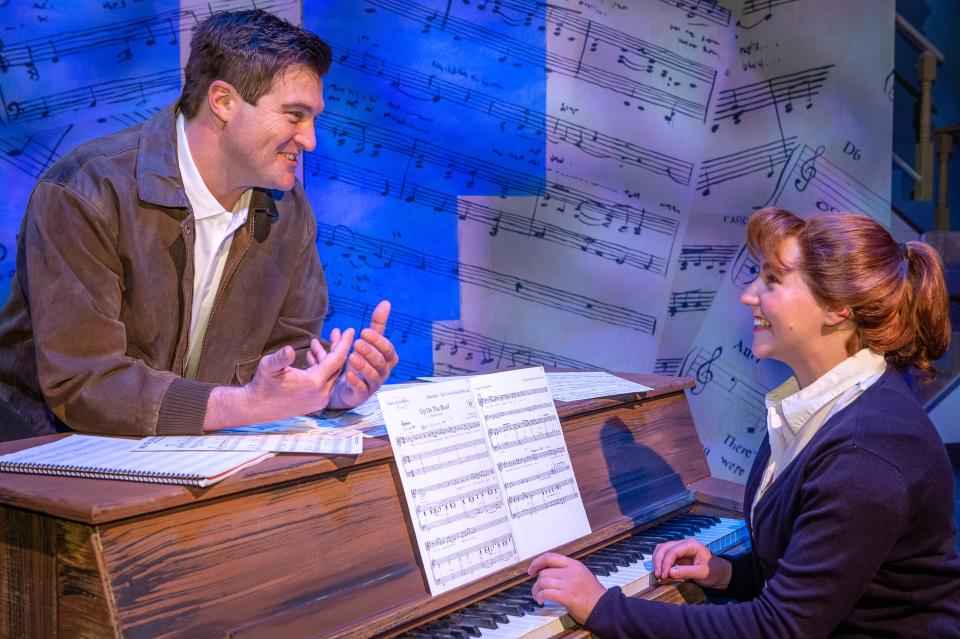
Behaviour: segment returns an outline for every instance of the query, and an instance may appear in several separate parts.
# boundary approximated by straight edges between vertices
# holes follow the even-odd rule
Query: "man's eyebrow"
[[[303,111],[310,114],[313,114],[313,110],[311,106],[301,102],[294,102],[290,103],[285,103],[281,105],[282,109],[287,111],[296,110]]]

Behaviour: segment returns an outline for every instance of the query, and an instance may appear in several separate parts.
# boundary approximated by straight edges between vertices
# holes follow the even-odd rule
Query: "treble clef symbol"
[[[695,377],[699,385],[690,391],[698,395],[704,388],[708,384],[712,381],[714,376],[711,369],[712,363],[719,359],[722,353],[722,347],[718,346],[713,352],[710,358],[699,366],[696,371]]]
[[[816,176],[817,172],[815,164],[817,158],[823,155],[825,151],[825,145],[818,146],[813,155],[802,162],[800,166],[800,177],[795,180],[795,187],[798,192],[803,192],[812,179]]]

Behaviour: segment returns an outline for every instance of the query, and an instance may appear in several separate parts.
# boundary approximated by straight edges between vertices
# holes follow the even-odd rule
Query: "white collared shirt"
[[[185,132],[185,119],[182,113],[176,119],[178,163],[187,197],[193,209],[195,221],[193,297],[186,374],[187,378],[195,378],[204,336],[226,262],[234,232],[245,223],[252,194],[252,189],[245,191],[232,211],[226,211],[210,192],[203,180],[193,160]]]
[[[800,389],[795,377],[790,378],[780,386],[768,393],[765,399],[770,450],[770,456],[753,503],[753,511],[769,487],[789,464],[804,448],[827,420],[852,402],[883,375],[886,369],[886,362],[883,356],[868,349],[863,349],[849,357],[804,389]]]

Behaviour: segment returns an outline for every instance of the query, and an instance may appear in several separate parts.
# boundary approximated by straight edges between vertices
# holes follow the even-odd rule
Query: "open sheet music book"
[[[378,394],[431,593],[437,595],[591,532],[555,406],[542,368],[531,368],[421,385]]]
[[[71,435],[54,442],[0,456],[0,471],[136,481],[143,482],[178,484],[202,487],[215,483],[243,469],[273,456],[271,452],[251,451],[232,452],[214,451],[141,452],[131,451],[140,442],[129,439],[83,435]]]

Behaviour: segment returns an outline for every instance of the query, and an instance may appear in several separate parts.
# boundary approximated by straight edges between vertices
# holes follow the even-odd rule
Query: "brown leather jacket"
[[[16,272],[9,299],[0,313],[0,440],[46,434],[67,426],[78,431],[131,435],[201,433],[208,395],[215,385],[247,383],[263,355],[289,343],[302,356],[312,336],[319,335],[327,306],[327,287],[315,243],[316,222],[300,182],[290,193],[255,190],[246,225],[236,231],[205,335],[196,380],[184,378],[193,292],[193,215],[178,171],[172,106],[141,125],[84,144],[62,158],[37,182],[19,233]]]

